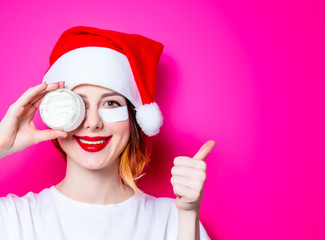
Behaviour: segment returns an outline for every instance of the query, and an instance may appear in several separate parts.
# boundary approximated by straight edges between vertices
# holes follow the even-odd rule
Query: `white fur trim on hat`
[[[148,136],[153,136],[159,133],[159,130],[163,123],[163,117],[161,112],[158,106],[155,102],[152,103],[143,105],[136,108],[135,107],[136,113],[136,119],[143,132]]]
[[[82,47],[70,51],[64,54],[52,65],[43,78],[43,81],[50,83],[61,81],[65,81],[65,87],[71,90],[75,87],[81,84],[88,84],[100,86],[108,88],[121,94],[131,101],[132,104],[136,107],[143,104],[133,75],[131,67],[127,58],[124,54],[109,48],[103,47]]]

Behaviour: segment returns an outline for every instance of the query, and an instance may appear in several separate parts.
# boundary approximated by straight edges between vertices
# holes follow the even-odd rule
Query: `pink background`
[[[72,26],[83,25],[140,34],[162,42],[165,46],[159,67],[156,99],[164,115],[164,124],[160,135],[153,138],[155,142],[152,163],[141,183],[146,192],[156,196],[174,196],[169,180],[173,158],[179,155],[193,156],[206,140],[213,139],[218,143],[207,159],[208,173],[201,210],[201,220],[212,239],[228,240],[243,239],[257,240],[264,239],[325,239],[324,134],[324,81],[325,77],[324,44],[324,4],[320,1],[251,1],[221,0],[181,1],[170,0],[148,1],[51,1],[8,1],[0,1],[0,26],[1,32],[0,59],[1,97],[0,114],[2,119],[8,107],[28,88],[40,83],[48,65],[48,56],[61,33]],[[58,183],[64,176],[64,163],[49,140],[0,160],[0,196],[15,193],[21,196],[30,191],[38,192],[42,189]],[[38,113],[34,121],[39,128],[44,128]]]

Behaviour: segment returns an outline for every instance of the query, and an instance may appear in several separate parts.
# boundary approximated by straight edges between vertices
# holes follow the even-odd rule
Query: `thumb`
[[[197,152],[193,158],[193,159],[200,160],[204,161],[209,154],[215,146],[216,144],[216,142],[212,140],[207,141],[204,145],[201,146],[201,147],[198,152]]]
[[[35,144],[40,142],[57,138],[62,137],[67,137],[68,133],[62,130],[55,130],[47,129],[49,130],[44,130],[38,131],[35,135]]]

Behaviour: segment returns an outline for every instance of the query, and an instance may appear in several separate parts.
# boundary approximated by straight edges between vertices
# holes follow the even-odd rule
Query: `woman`
[[[44,76],[43,83],[29,89],[10,107],[0,124],[0,156],[3,157],[37,143],[51,139],[67,162],[66,176],[61,182],[36,194],[31,192],[21,198],[11,194],[0,199],[0,239],[180,239],[209,239],[199,219],[199,212],[205,178],[206,165],[204,160],[215,145],[213,141],[207,142],[193,158],[183,157],[175,158],[171,181],[177,200],[166,198],[156,198],[143,193],[137,187],[135,182],[148,162],[148,155],[146,147],[148,137],[157,134],[162,123],[162,118],[158,105],[153,101],[157,64],[163,48],[162,44],[139,35],[129,34],[89,27],[78,26],[67,30],[61,35],[50,56],[50,67]],[[71,132],[50,129],[41,131],[36,129],[32,120],[45,94],[60,88],[67,88],[80,95],[85,103],[87,114],[79,127]],[[115,120],[109,122],[108,117],[113,109],[116,113]]]

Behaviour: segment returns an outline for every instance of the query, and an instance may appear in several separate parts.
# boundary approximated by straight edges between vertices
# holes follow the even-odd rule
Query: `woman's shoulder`
[[[22,196],[18,196],[17,194],[11,193],[7,194],[6,196],[0,197],[0,207],[3,208],[4,208],[12,206],[21,207],[25,205],[36,205],[39,200],[41,196],[47,196],[49,192],[49,188],[44,188],[39,192],[29,191],[29,192]]]
[[[138,208],[137,208],[139,212],[138,216],[141,218],[141,222],[145,222],[148,221],[148,226],[153,226],[158,231],[164,230],[165,234],[173,236],[176,236],[177,230],[177,223],[178,225],[177,218],[178,214],[177,213],[177,209],[175,205],[175,199],[167,197],[157,197],[147,194],[139,194],[140,203]],[[174,237],[170,238],[174,240]]]
[[[159,197],[153,196],[149,194],[145,193],[141,193],[140,195],[139,193],[140,205],[141,207],[145,209],[151,210],[156,212],[160,212],[171,213],[177,211],[175,204],[175,199],[167,197]]]
[[[173,206],[175,202],[175,199],[168,197],[157,197],[146,193],[143,193],[139,194],[139,196],[142,200],[148,204],[161,205]]]

